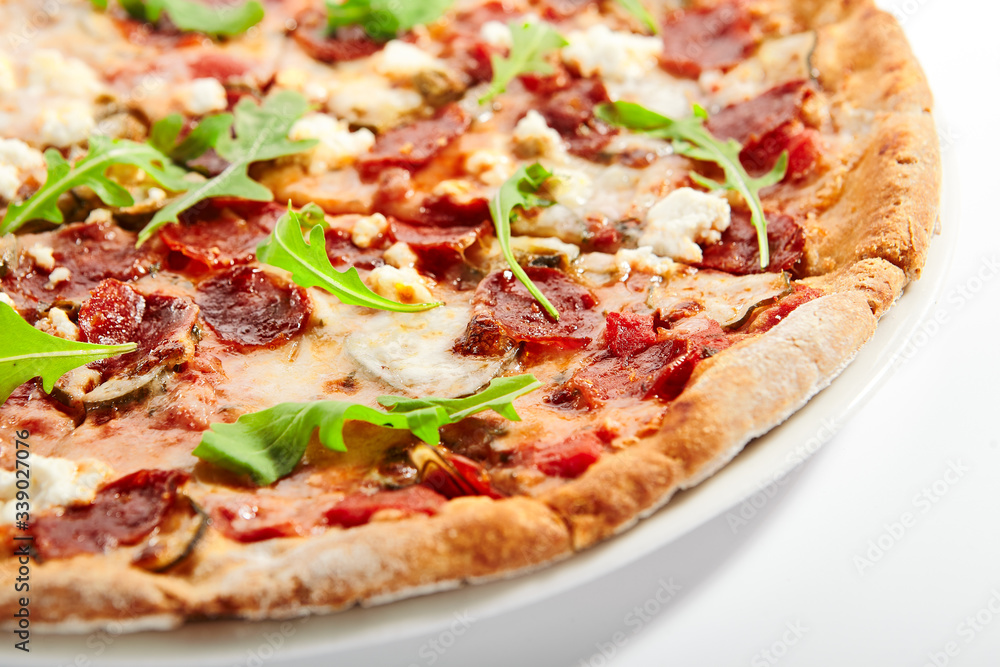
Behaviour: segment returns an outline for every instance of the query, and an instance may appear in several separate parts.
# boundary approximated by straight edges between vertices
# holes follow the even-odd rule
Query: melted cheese
[[[66,459],[33,454],[29,457],[28,462],[30,476],[27,490],[32,514],[35,515],[50,508],[90,502],[95,496],[97,488],[111,477],[112,469],[105,464],[95,460],[73,461]],[[17,511],[17,486],[18,476],[16,471],[0,470],[0,523],[9,524],[15,522]]]
[[[412,396],[455,397],[473,393],[486,384],[502,370],[509,361],[509,357],[497,358],[460,355],[452,351],[455,344],[463,334],[471,316],[469,307],[443,306],[419,313],[400,313],[384,312],[369,318],[347,339],[346,348],[350,355],[369,372],[396,388]]]

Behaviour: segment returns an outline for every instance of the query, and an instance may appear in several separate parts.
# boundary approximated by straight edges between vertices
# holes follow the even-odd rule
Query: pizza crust
[[[667,502],[676,490],[694,486],[733,458],[750,440],[776,426],[832,381],[873,333],[878,319],[900,294],[907,281],[919,276],[937,216],[940,168],[929,90],[902,34],[890,16],[873,8],[870,2],[775,1],[766,4],[784,8],[774,23],[821,25],[814,64],[822,73],[820,83],[831,95],[832,113],[843,122],[857,109],[871,109],[855,162],[829,175],[840,196],[807,227],[806,282],[832,293],[799,307],[786,320],[761,337],[737,345],[700,366],[690,385],[638,442],[599,460],[582,477],[537,498],[464,498],[449,502],[438,515],[377,522],[346,530],[332,529],[314,536],[239,545],[213,533],[193,557],[169,574],[152,574],[129,567],[124,554],[82,556],[32,567],[32,598],[46,602],[32,607],[33,628],[77,633],[118,622],[130,630],[177,625],[192,617],[282,618],[387,601],[527,571],[564,558],[625,529]],[[0,608],[6,614],[17,605],[10,588],[0,594]],[[11,580],[17,563],[0,565],[0,577]]]

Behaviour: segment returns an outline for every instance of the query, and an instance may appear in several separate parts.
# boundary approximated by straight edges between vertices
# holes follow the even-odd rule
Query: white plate
[[[727,466],[699,486],[674,497],[667,506],[622,535],[556,565],[510,580],[464,588],[372,608],[357,608],[342,613],[286,622],[209,622],[192,624],[171,632],[123,634],[112,629],[80,636],[32,635],[30,656],[12,651],[10,641],[0,648],[1,663],[40,665],[134,665],[281,666],[333,665],[338,654],[379,647],[405,638],[439,632],[453,624],[458,609],[480,621],[545,599],[609,574],[662,547],[742,501],[768,498],[788,473],[830,439],[891,371],[898,354],[903,353],[940,293],[958,235],[958,194],[954,168],[947,164],[943,232],[934,239],[922,279],[908,287],[904,296],[884,316],[874,336],[837,380],[778,428],[753,442]]]

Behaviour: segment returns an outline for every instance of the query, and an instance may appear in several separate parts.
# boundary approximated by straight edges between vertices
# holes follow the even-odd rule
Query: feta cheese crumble
[[[653,206],[648,212],[645,228],[639,240],[638,246],[649,246],[656,255],[668,257],[684,262],[699,262],[702,258],[702,251],[697,242],[714,243],[720,240],[722,232],[728,228],[731,214],[728,202],[720,196],[705,193],[684,187],[674,191]]]

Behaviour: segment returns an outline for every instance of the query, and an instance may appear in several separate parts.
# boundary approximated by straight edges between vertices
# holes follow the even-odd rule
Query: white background
[[[988,609],[1000,610],[1000,339],[1000,138],[1000,8],[996,3],[967,0],[897,0],[880,3],[899,17],[935,90],[943,150],[960,203],[949,207],[959,217],[942,223],[959,227],[957,246],[940,295],[928,318],[943,320],[939,327],[925,323],[907,353],[912,357],[893,372],[867,404],[743,526],[736,523],[740,506],[616,573],[517,612],[478,621],[460,636],[434,634],[336,658],[337,664],[399,665],[543,665],[547,667],[677,665],[936,666],[981,667],[1000,665],[1000,615]],[[890,548],[867,566],[871,541]],[[682,588],[664,605],[663,583],[671,581]],[[893,526],[907,511],[913,516],[903,533]],[[441,655],[433,640],[453,644]]]
[[[751,504],[737,506],[668,545],[602,577],[514,611],[476,618],[448,629],[321,657],[295,656],[296,636],[288,635],[277,652],[265,652],[262,662],[245,652],[227,664],[481,667],[519,665],[548,667],[678,665],[934,666],[981,667],[1000,665],[1000,612],[1000,574],[1000,395],[998,391],[1000,310],[1000,93],[1000,5],[970,0],[890,0],[880,3],[901,19],[935,92],[952,202],[943,221],[957,242],[953,256],[928,267],[927,280],[942,281],[943,289],[897,367],[863,408],[810,460]],[[160,636],[154,654],[133,653],[134,641],[90,636],[85,648],[66,654],[96,666],[125,649],[129,665],[170,656],[168,636]],[[260,646],[262,633],[247,625],[246,645]],[[1,664],[18,664],[22,657],[1,651]],[[211,625],[198,631],[211,636]]]

